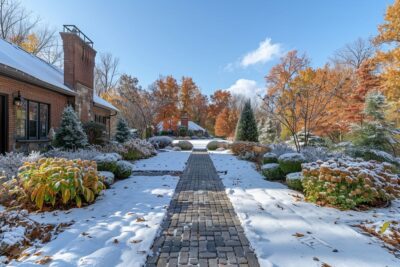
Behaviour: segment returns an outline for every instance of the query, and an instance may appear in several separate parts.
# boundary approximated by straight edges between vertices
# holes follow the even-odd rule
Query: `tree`
[[[195,98],[200,92],[197,86],[191,77],[182,77],[179,96],[180,107],[181,113],[185,113],[189,115],[189,118],[192,118],[194,114],[193,106]]]
[[[125,142],[129,139],[130,135],[129,128],[126,122],[123,118],[119,118],[116,129],[115,140],[120,143],[124,143]]]
[[[240,116],[237,126],[236,130],[235,139],[237,141],[245,141],[258,142],[258,137],[257,124],[251,107],[251,103],[249,99],[245,104]]]
[[[213,133],[215,128],[215,125],[217,117],[225,108],[229,106],[232,101],[232,97],[230,93],[230,92],[222,90],[216,90],[212,96],[211,94],[211,102],[208,107],[207,112],[207,116],[206,127],[209,131]]]
[[[225,107],[222,112],[217,116],[215,126],[215,135],[222,137],[233,137],[235,133],[235,130],[238,119],[236,110],[232,109],[233,108]]]
[[[278,139],[278,129],[277,125],[274,121],[271,116],[266,115],[266,116],[261,117],[258,123],[258,127],[259,139],[260,143],[264,144],[268,144],[273,143]]]
[[[347,44],[342,48],[338,50],[334,53],[333,62],[356,70],[360,68],[363,63],[368,60],[373,56],[375,52],[375,48],[369,40],[365,40],[359,37],[358,39],[351,43]]]
[[[88,145],[88,140],[86,135],[82,127],[82,125],[76,113],[72,107],[68,105],[64,110],[62,115],[60,128],[57,130],[54,141],[55,146],[62,147],[68,149],[74,149],[82,148]]]
[[[96,64],[95,71],[95,89],[98,94],[104,93],[116,87],[118,80],[118,75],[119,59],[114,57],[111,53],[104,53],[100,55],[99,60]]]
[[[396,153],[396,147],[400,144],[395,138],[396,132],[392,124],[386,122],[385,114],[386,104],[385,96],[381,92],[373,91],[366,95],[364,112],[366,116],[366,121],[362,124],[354,124],[352,128],[351,134],[354,144],[358,146],[363,147],[382,150],[387,152]]]
[[[400,116],[398,115],[400,111],[400,32],[400,0],[396,0],[393,5],[388,7],[385,17],[385,22],[378,27],[378,31],[379,33],[374,40],[377,45],[386,46],[379,50],[375,58],[378,64],[377,67],[381,72],[379,76],[382,82],[381,86],[388,102],[389,112],[389,118],[398,126],[400,126]]]

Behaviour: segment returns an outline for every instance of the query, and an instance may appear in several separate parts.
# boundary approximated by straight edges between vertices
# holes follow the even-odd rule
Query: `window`
[[[106,125],[107,121],[107,117],[105,116],[95,115],[95,122],[100,123]]]
[[[28,100],[24,100],[22,106],[17,109],[16,117],[16,131],[17,139],[32,140],[46,139],[49,131],[49,105],[47,104],[37,102]]]

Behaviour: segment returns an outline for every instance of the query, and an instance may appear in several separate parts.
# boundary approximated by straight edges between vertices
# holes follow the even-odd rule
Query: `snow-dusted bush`
[[[108,188],[113,184],[115,179],[115,175],[111,172],[107,171],[99,171],[99,176],[103,177],[103,181],[104,185]]]
[[[38,152],[32,152],[28,155],[26,155],[22,153],[10,152],[11,153],[7,153],[4,155],[0,154],[0,174],[3,174],[5,180],[8,180],[17,175],[18,171],[18,169],[22,166],[24,162],[33,162],[38,160],[43,156]]]
[[[278,156],[275,154],[271,152],[270,152],[263,154],[263,164],[274,163],[278,163]]]
[[[400,178],[398,174],[392,173],[393,165],[386,163],[380,163],[373,161],[365,161],[349,158],[338,158],[329,160],[303,164],[303,184],[306,200],[317,203],[321,205],[330,205],[344,209],[353,208],[362,205],[373,205],[382,201],[386,201],[400,197]]]
[[[192,150],[193,148],[193,146],[191,142],[185,140],[181,140],[177,143],[173,145],[181,148],[181,150]]]
[[[279,165],[282,171],[286,174],[291,173],[302,171],[301,164],[305,162],[305,160],[304,156],[300,153],[285,153],[287,154],[282,154],[278,159]]]
[[[123,160],[124,161],[118,161],[116,164],[116,168],[114,173],[116,178],[119,179],[125,179],[129,177],[132,174],[133,166],[132,164],[128,162]]]
[[[285,143],[276,143],[278,144],[274,144],[270,145],[271,152],[277,155],[278,157],[283,154],[289,153],[293,153],[295,152],[294,149],[289,146]]]
[[[303,180],[303,176],[301,172],[297,172],[295,173],[291,173],[286,175],[286,182],[289,188],[299,191],[303,191],[302,180]]]
[[[172,146],[173,139],[167,136],[156,136],[148,139],[148,140],[156,149],[160,149],[164,148],[168,146]]]
[[[52,150],[50,150],[44,154],[47,157],[65,158],[70,159],[94,160],[94,158],[98,156],[101,152],[96,149],[95,147],[91,146],[84,149],[79,149],[74,151],[70,150],[70,151],[57,148]]]
[[[233,153],[234,154],[244,159],[255,160],[262,157],[265,153],[270,151],[269,147],[268,146],[253,142],[238,141],[234,141],[230,146]]]
[[[99,146],[96,148],[102,152],[109,153],[117,153],[121,155],[126,160],[134,160],[146,158],[150,157],[157,153],[152,144],[145,140],[139,139],[131,139],[126,142],[122,144],[115,142],[110,143],[101,147]]]
[[[129,140],[130,134],[129,128],[127,123],[123,118],[119,118],[116,129],[115,140],[120,143],[123,143]]]
[[[180,147],[176,146],[174,147],[172,147],[171,150],[176,151],[182,151],[182,149]]]
[[[284,178],[284,174],[281,169],[278,163],[268,163],[268,164],[264,164],[261,168],[262,174],[264,175],[267,180],[281,180]]]
[[[329,159],[341,156],[341,154],[337,153],[333,153],[328,150],[327,148],[323,147],[314,147],[308,146],[310,147],[305,147],[301,149],[301,153],[304,157],[306,162],[313,162],[319,160],[325,161]]]
[[[384,151],[373,149],[363,148],[353,147],[351,148],[346,150],[346,154],[352,157],[357,158],[361,158],[365,160],[375,160],[381,162],[387,162],[395,165],[399,167],[400,165],[400,164],[399,160],[390,154]]]
[[[209,142],[207,145],[207,149],[210,150],[217,150],[219,148],[228,149],[229,147],[229,143],[222,141],[212,140],[214,141]]]

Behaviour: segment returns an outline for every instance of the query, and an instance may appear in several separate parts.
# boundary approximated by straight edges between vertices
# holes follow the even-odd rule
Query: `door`
[[[7,140],[7,122],[6,124],[7,118],[7,110],[6,97],[1,95],[0,96],[0,153],[4,153],[6,152]]]

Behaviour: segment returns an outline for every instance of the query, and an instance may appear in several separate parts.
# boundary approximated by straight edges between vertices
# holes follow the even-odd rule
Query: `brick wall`
[[[0,75],[0,94],[4,94],[8,96],[8,150],[13,150],[15,146],[15,138],[16,108],[13,103],[13,94],[16,95],[20,91],[23,98],[30,100],[37,101],[43,103],[50,104],[50,127],[55,128],[59,127],[63,110],[67,105],[68,101],[68,97],[59,93],[44,89],[40,87],[16,80]]]

